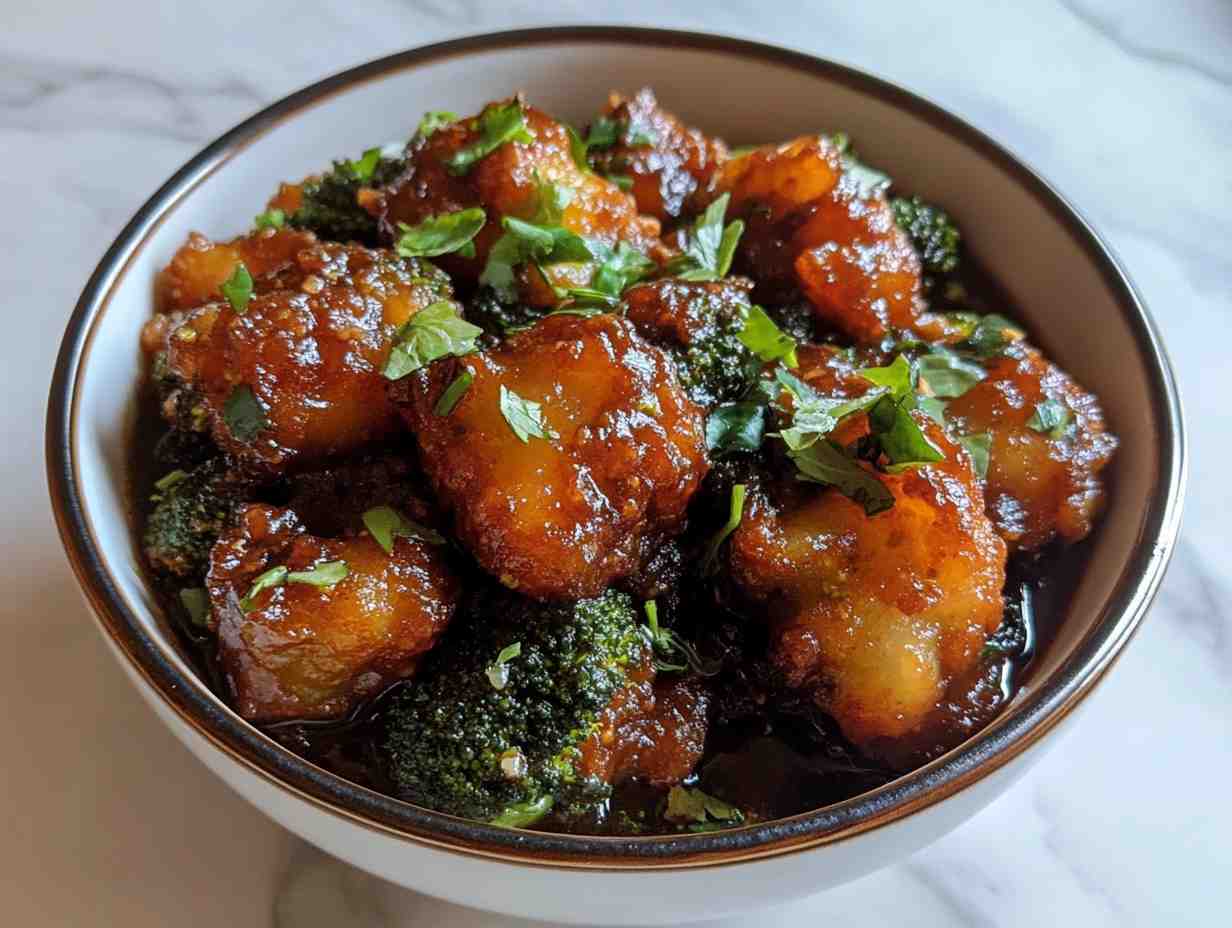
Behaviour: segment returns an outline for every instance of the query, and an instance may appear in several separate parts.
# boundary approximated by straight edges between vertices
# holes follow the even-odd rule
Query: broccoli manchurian
[[[318,764],[427,808],[509,827],[619,834],[700,832],[803,811],[859,793],[952,748],[999,712],[1034,644],[1031,578],[1091,531],[1106,499],[1101,474],[1117,446],[1096,398],[1040,352],[965,264],[958,217],[859,160],[846,136],[835,131],[737,150],[670,114],[648,90],[611,97],[580,132],[513,95],[468,116],[430,111],[410,137],[280,188],[244,234],[224,240],[193,233],[157,278],[155,312],[141,334],[162,438],[149,441],[150,502],[142,539],[145,558],[209,675],[243,716]]]

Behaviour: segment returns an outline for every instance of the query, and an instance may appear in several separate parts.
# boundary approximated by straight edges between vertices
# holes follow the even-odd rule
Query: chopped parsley
[[[362,184],[371,179],[381,159],[381,147],[366,149],[359,159],[343,162],[342,167],[343,171],[348,174],[355,180]]]
[[[253,294],[253,279],[245,264],[241,260],[236,266],[232,274],[220,287],[221,292],[237,314],[243,315],[246,311]]]
[[[449,356],[462,356],[475,350],[476,340],[482,333],[482,329],[458,317],[454,304],[448,301],[438,301],[419,311],[400,327],[394,337],[394,344],[382,372],[388,380],[398,380],[438,359]]]
[[[484,672],[494,689],[503,690],[508,685],[511,669],[508,663],[521,655],[521,643],[518,641],[504,647],[499,653],[493,663],[487,666]]]
[[[986,432],[957,437],[957,441],[967,452],[970,456],[975,474],[982,480],[986,478],[989,462],[991,443],[991,434]]]
[[[956,347],[984,360],[1002,353],[1006,347],[1024,337],[1024,332],[1014,323],[1003,316],[996,314],[981,316],[968,337]]]
[[[222,418],[232,437],[243,443],[251,443],[262,430],[269,428],[270,423],[266,417],[264,409],[251,388],[245,384],[241,384],[233,390],[224,405]]]
[[[558,225],[538,224],[506,216],[501,222],[505,232],[492,248],[480,278],[480,284],[492,287],[502,298],[513,299],[516,295],[514,268],[521,264],[531,262],[539,266],[570,262],[587,262],[593,258],[591,248],[585,239],[573,232]]]
[[[512,430],[521,442],[528,443],[530,437],[544,439],[560,437],[543,422],[541,404],[524,399],[508,388],[502,382],[500,386],[499,401],[501,413]]]
[[[810,443],[807,447],[789,450],[789,455],[798,469],[797,479],[835,487],[840,492],[860,505],[869,516],[888,510],[894,505],[894,497],[882,481],[827,438]]]
[[[487,107],[478,118],[479,138],[473,143],[460,149],[445,161],[446,168],[454,175],[464,175],[479,161],[507,142],[531,143],[536,137],[527,124],[521,102],[514,100],[507,104]]]
[[[251,611],[255,606],[255,599],[262,591],[283,585],[289,572],[287,567],[279,565],[265,571],[255,578],[246,596],[240,600],[239,604],[241,609],[245,612]]]
[[[362,521],[374,539],[387,554],[392,554],[395,538],[399,536],[419,540],[432,545],[443,545],[447,540],[438,532],[408,518],[402,513],[390,506],[378,506],[363,512]]]
[[[790,368],[798,367],[796,352],[797,342],[793,337],[782,331],[779,327],[761,307],[754,305],[748,311],[742,328],[738,336],[739,340],[764,362],[773,362],[781,359]]]
[[[691,831],[708,831],[737,826],[745,822],[745,815],[741,810],[694,787],[673,786],[669,792],[664,817],[669,821],[687,825]]]
[[[427,111],[417,126],[416,135],[423,138],[429,137],[441,128],[458,121],[458,114],[448,111]]]
[[[871,435],[880,452],[884,454],[892,467],[898,468],[943,460],[943,455],[926,437],[911,413],[917,406],[917,397],[913,388],[911,367],[905,356],[900,354],[889,366],[860,370],[861,376],[890,391],[870,407],[868,414]]]
[[[695,647],[672,629],[661,626],[658,619],[657,604],[653,599],[643,604],[648,623],[645,629],[646,636],[656,654],[664,655],[669,660],[654,659],[654,669],[659,672],[682,672],[688,670],[703,676],[715,676],[721,668],[721,661],[708,661],[702,658]],[[675,662],[677,657],[683,658],[684,663]]]
[[[984,369],[979,365],[943,348],[936,348],[931,353],[920,356],[915,363],[918,376],[933,396],[944,398],[954,398],[962,395],[986,377]]]
[[[735,451],[756,451],[761,447],[765,432],[765,403],[753,400],[743,400],[722,404],[709,414],[706,424],[706,436],[707,448],[712,454]]]
[[[598,116],[590,126],[586,139],[586,144],[588,148],[600,149],[614,146],[619,142],[621,134],[621,125],[620,121],[604,116]]]
[[[473,239],[486,223],[486,214],[480,206],[431,217],[414,226],[398,223],[399,236],[394,244],[398,254],[404,257],[433,257],[457,252],[464,257],[475,257]]]
[[[469,369],[463,368],[440,396],[433,409],[435,415],[443,417],[449,415],[473,383],[474,376]]]
[[[1032,429],[1053,439],[1058,439],[1062,437],[1074,418],[1071,411],[1065,404],[1050,398],[1036,405],[1034,412],[1026,424]]]
[[[259,230],[268,228],[277,229],[283,227],[286,221],[286,212],[279,208],[271,208],[260,214],[254,218],[254,227]]]
[[[247,594],[239,603],[241,609],[246,612],[251,611],[256,605],[256,597],[265,590],[279,587],[287,583],[296,583],[322,587],[332,587],[349,575],[349,568],[343,560],[329,562],[324,562],[302,571],[290,571],[287,567],[280,565],[269,569],[257,576]]]
[[[688,231],[684,251],[667,265],[667,271],[670,275],[693,281],[719,280],[725,276],[729,270],[736,246],[744,229],[744,223],[739,219],[723,225],[730,194],[725,193],[711,204]]]

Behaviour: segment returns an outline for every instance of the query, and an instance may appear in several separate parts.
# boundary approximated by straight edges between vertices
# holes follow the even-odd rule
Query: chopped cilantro
[[[254,220],[254,227],[259,230],[269,228],[275,229],[283,227],[286,221],[286,214],[281,208],[271,208],[256,216]]]
[[[524,399],[501,383],[499,398],[500,411],[514,433],[522,443],[528,443],[530,437],[544,439],[560,437],[543,422],[541,404]]]
[[[985,479],[988,470],[991,442],[991,434],[986,432],[957,437],[957,441],[968,453],[971,458],[975,474],[981,479]]]
[[[459,120],[458,114],[448,111],[429,111],[424,114],[416,130],[416,135],[425,138],[429,137],[442,128]]]
[[[765,431],[765,403],[754,401],[742,400],[721,405],[711,412],[706,423],[706,438],[708,450],[713,454],[734,451],[755,451],[761,447]]]
[[[531,143],[536,137],[527,124],[520,100],[514,100],[509,103],[486,108],[478,119],[479,138],[473,143],[459,150],[446,160],[445,164],[450,173],[457,175],[466,174],[474,164],[507,142]]]
[[[343,163],[343,170],[358,182],[363,183],[371,179],[381,158],[381,149],[378,147],[365,150],[359,160],[347,161]]]
[[[673,786],[669,792],[666,808],[663,814],[665,819],[681,824],[686,824],[693,830],[709,831],[718,828],[738,826],[744,822],[745,816],[741,810],[694,787]]]
[[[265,571],[256,577],[246,595],[239,602],[241,610],[245,612],[251,611],[255,606],[256,597],[264,590],[280,586],[285,582],[289,571],[287,567],[279,565]]]
[[[739,340],[764,362],[772,362],[782,359],[789,368],[799,367],[796,353],[797,341],[781,329],[760,306],[753,305],[748,311],[742,328],[738,336]]]
[[[232,274],[220,287],[221,292],[237,314],[243,315],[246,311],[253,294],[253,279],[244,262],[238,262]]]
[[[856,460],[848,456],[836,445],[828,440],[820,440],[798,449],[791,449],[788,453],[798,469],[798,479],[835,487],[840,492],[863,507],[865,514],[871,516],[889,509],[894,505],[894,498],[886,486]]]
[[[399,235],[395,245],[398,254],[404,257],[432,257],[462,251],[466,246],[470,246],[470,257],[474,255],[472,240],[486,223],[486,213],[479,206],[431,217],[414,226],[398,223]]]
[[[450,301],[438,301],[419,311],[400,327],[395,335],[393,347],[383,369],[384,377],[396,381],[435,360],[449,356],[462,356],[475,350],[475,340],[484,331],[460,318]]]
[[[1026,425],[1032,429],[1054,439],[1061,438],[1071,423],[1073,418],[1071,410],[1064,404],[1059,401],[1049,398],[1036,405],[1035,410]]]
[[[469,369],[463,368],[440,396],[433,409],[435,415],[443,417],[449,415],[473,383],[474,377]]]
[[[521,643],[518,641],[504,647],[499,653],[493,663],[487,666],[485,673],[493,687],[498,690],[503,690],[508,684],[510,677],[510,671],[509,662],[521,655]]]
[[[423,541],[433,545],[443,545],[447,540],[437,531],[412,520],[391,506],[378,506],[364,512],[362,516],[363,523],[372,536],[386,553],[392,554],[395,538],[399,536]]]
[[[953,352],[942,348],[936,348],[931,353],[920,356],[915,364],[920,379],[927,387],[933,396],[944,398],[951,398],[960,396],[984,378],[985,372],[981,366],[965,359]]]
[[[668,263],[667,273],[688,280],[701,281],[722,279],[728,273],[736,246],[745,227],[741,220],[735,220],[724,226],[724,220],[730,195],[725,193],[714,201],[696,221],[688,233],[683,253]]]
[[[591,125],[587,134],[586,143],[588,148],[602,149],[614,146],[619,142],[621,133],[621,122],[606,116],[599,116]]]
[[[223,420],[231,435],[239,442],[250,443],[259,433],[270,425],[262,405],[248,385],[240,384],[233,391],[225,402],[223,410]]]
[[[285,575],[286,583],[298,583],[321,587],[331,587],[347,577],[349,573],[349,569],[345,561],[339,561],[324,562],[303,571],[290,571]]]

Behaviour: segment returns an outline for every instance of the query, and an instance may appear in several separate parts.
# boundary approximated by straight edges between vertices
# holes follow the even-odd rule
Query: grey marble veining
[[[199,9],[157,3],[97,4],[71,0],[0,9],[0,204],[0,287],[14,328],[2,346],[4,551],[10,590],[0,609],[0,717],[9,735],[0,769],[0,908],[14,925],[276,925],[280,928],[522,925],[413,896],[326,858],[279,830],[232,795],[172,741],[134,694],[91,629],[49,521],[39,454],[45,386],[64,321],[100,253],[144,198],[199,147],[264,104],[312,80],[375,56],[469,32],[560,22],[631,22],[732,33],[789,45],[866,68],[928,95],[999,138],[1060,186],[1110,239],[1153,309],[1178,368],[1191,430],[1191,489],[1183,540],[1152,616],[1066,739],[1021,783],[974,820],[912,858],[810,901],[729,925],[896,924],[929,925],[1226,925],[1232,896],[1226,873],[1232,854],[1232,613],[1232,548],[1225,525],[1232,503],[1225,463],[1232,450],[1225,387],[1232,285],[1232,5],[1220,0],[1064,0],[1058,3],[787,5],[720,0],[708,4],[481,2],[215,2]]]

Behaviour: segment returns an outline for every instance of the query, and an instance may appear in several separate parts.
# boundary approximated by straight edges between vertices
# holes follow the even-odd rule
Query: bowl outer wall
[[[660,78],[648,76],[646,80],[658,83],[664,98],[692,101],[684,107],[688,118],[712,90],[706,70],[697,63],[713,59],[712,66],[735,68],[728,56],[736,54],[741,65],[776,73],[785,107],[796,114],[790,119],[775,115],[774,130],[765,121],[767,108],[748,96],[758,92],[759,81],[737,81],[725,88],[724,108],[711,119],[700,113],[694,121],[730,134],[732,126],[742,123],[754,137],[779,137],[803,130],[802,122],[825,123],[826,112],[835,108],[802,106],[800,99],[811,94],[832,104],[843,94],[868,94],[875,106],[906,107],[923,126],[940,124],[977,158],[999,160],[1009,183],[1025,184],[1031,197],[1048,199],[1053,194],[1025,169],[1014,165],[1002,151],[978,133],[903,91],[846,69],[782,50],[718,38],[625,29],[603,30],[566,29],[535,31],[447,43],[377,62],[309,89],[266,111],[226,136],[192,162],[145,207],[104,260],[82,298],[65,340],[49,410],[48,451],[49,471],[58,518],[73,563],[111,640],[122,643],[128,670],[139,665],[144,679],[161,681],[146,695],[157,694],[165,717],[172,705],[181,723],[190,718],[198,731],[208,731],[213,752],[229,751],[231,759],[253,749],[254,735],[236,740],[235,730],[247,728],[222,704],[199,691],[200,685],[185,675],[186,666],[143,640],[166,630],[158,622],[152,599],[141,595],[140,578],[132,576],[131,546],[116,541],[116,525],[124,522],[123,505],[112,499],[125,460],[117,451],[115,436],[122,433],[123,417],[112,412],[110,418],[80,413],[79,407],[98,392],[89,387],[115,387],[124,382],[124,377],[86,371],[78,379],[77,362],[94,333],[86,327],[101,308],[102,299],[122,277],[167,257],[167,252],[151,259],[149,247],[143,259],[135,253],[134,244],[148,233],[158,235],[163,245],[182,236],[185,211],[175,212],[181,198],[194,201],[192,223],[221,231],[234,227],[235,204],[259,202],[279,178],[309,172],[320,160],[318,152],[335,150],[338,133],[321,130],[316,140],[301,139],[294,152],[283,151],[275,164],[266,155],[263,168],[246,175],[229,195],[202,201],[215,170],[226,167],[226,156],[243,148],[260,155],[261,145],[284,130],[296,108],[319,96],[317,105],[299,116],[338,106],[340,98],[333,96],[342,86],[369,87],[387,70],[395,81],[400,76],[391,69],[423,62],[447,65],[465,55],[487,55],[484,81],[502,81],[527,69],[532,51],[547,52],[551,47],[536,43],[564,43],[534,59],[539,72],[561,67],[568,60],[589,65],[586,88],[571,85],[563,92],[574,98],[596,99],[596,86],[605,90],[617,58],[630,59],[629,50],[635,44],[640,54],[638,74],[658,71]],[[1138,550],[1127,554],[1119,575],[1115,598],[1111,586],[1096,593],[1078,625],[1082,635],[1033,690],[1023,694],[1013,712],[963,748],[887,788],[816,815],[799,817],[790,840],[772,839],[765,849],[798,846],[802,839],[832,840],[862,831],[861,840],[873,833],[866,829],[895,821],[911,812],[913,820],[921,815],[920,809],[995,770],[1022,748],[1029,746],[1072,706],[1104,671],[1137,624],[1162,575],[1179,520],[1179,495],[1184,473],[1179,407],[1170,373],[1150,323],[1136,303],[1132,290],[1115,264],[1078,217],[1068,212],[1061,201],[1051,200],[1047,210],[1063,212],[1059,250],[1038,247],[1021,255],[1026,262],[1039,251],[1039,260],[1023,274],[1045,274],[1048,261],[1065,261],[1067,249],[1086,248],[1088,260],[1099,266],[1107,287],[1118,292],[1108,299],[1119,303],[1125,330],[1120,336],[1136,346],[1135,360],[1146,371],[1137,397],[1150,411],[1146,425],[1129,422],[1142,430],[1133,446],[1136,450],[1147,446],[1143,436],[1155,435],[1159,458],[1154,464],[1154,490],[1139,527]],[[906,186],[949,203],[947,184],[970,173],[959,163],[945,164],[923,158],[903,161],[902,152],[894,153],[892,141],[911,149],[924,129],[903,138],[901,126],[890,137],[876,135],[877,121],[861,110],[841,125],[854,128],[868,157],[893,167]],[[1117,378],[1108,379],[1106,364],[1101,371],[1084,364],[1083,348],[1100,348],[1080,332],[1055,336],[1053,322],[1062,329],[1066,320],[1061,316],[1044,326],[1044,345],[1103,394],[1117,388]],[[481,80],[461,89],[457,78],[442,74],[420,87],[417,108],[450,104],[460,109],[500,93]],[[324,806],[318,779],[299,782],[298,795],[311,796],[312,812],[344,821],[355,813],[329,810]],[[365,136],[353,121],[345,137],[376,138],[372,132],[389,130],[389,108],[371,107],[371,127]],[[269,786],[271,777],[298,771],[294,759],[280,758],[280,766],[266,766],[259,778]],[[489,846],[497,853],[519,853],[522,847],[499,834]],[[704,860],[722,860],[742,856],[716,839],[709,845],[717,850]],[[473,826],[458,843],[465,845],[486,841],[482,826]],[[655,860],[659,865],[702,861],[693,854]],[[1152,481],[1141,472],[1128,483],[1140,491]],[[595,858],[603,858],[613,843],[595,843]],[[276,790],[284,803],[297,795],[294,787]],[[984,231],[968,237],[975,248],[985,244]],[[646,63],[649,48],[661,53],[652,68]],[[706,848],[707,838],[699,837],[688,842],[694,848]],[[693,56],[690,67],[675,67],[680,56]],[[108,544],[98,543],[99,531],[111,528]],[[994,242],[996,248],[1012,247],[1014,242]],[[167,684],[166,675],[180,675],[173,685]],[[968,228],[992,228],[982,220]],[[1035,305],[1030,299],[1020,300],[1028,311]],[[1029,320],[1039,325],[1042,320],[1028,312]],[[746,141],[751,137],[735,135],[734,141]],[[260,744],[261,751],[281,750]],[[834,847],[846,847],[853,842],[846,840]],[[445,859],[459,859],[454,854],[442,854]],[[72,415],[65,415],[71,399]],[[1118,528],[1118,537],[1124,536],[1125,528]],[[960,223],[968,218],[959,210]],[[394,841],[411,844],[406,837]],[[948,798],[936,807],[950,805]]]

